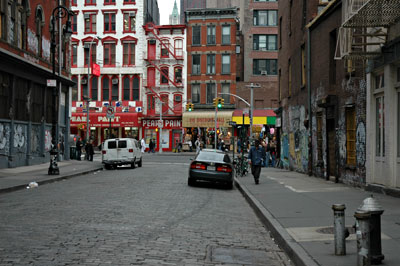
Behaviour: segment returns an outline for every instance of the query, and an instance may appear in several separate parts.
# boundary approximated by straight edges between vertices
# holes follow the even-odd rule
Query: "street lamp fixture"
[[[61,4],[52,10],[52,17],[51,24],[52,22],[51,35],[51,44],[52,66],[52,71],[53,79],[56,80],[56,87],[53,87],[52,104],[52,145],[50,153],[50,165],[48,171],[48,175],[59,175],[59,169],[57,163],[59,151],[58,150],[58,136],[56,135],[58,120],[58,111],[57,98],[59,97],[57,88],[58,88],[59,77],[61,74],[61,69],[59,72],[57,77],[56,72],[55,56],[56,50],[56,39],[55,35],[56,31],[56,23],[57,19],[61,24],[64,17],[68,19],[63,30],[64,37],[67,41],[69,39],[72,33],[71,22],[70,20],[74,13]],[[59,52],[58,57],[60,63],[61,61],[61,55]],[[61,45],[61,40],[59,40],[59,45]]]

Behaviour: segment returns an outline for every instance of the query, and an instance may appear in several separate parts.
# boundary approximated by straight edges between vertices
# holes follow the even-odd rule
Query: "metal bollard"
[[[371,214],[366,211],[361,211],[357,210],[354,215],[356,219],[356,225],[357,247],[357,266],[369,266],[371,265],[370,242],[369,221]]]
[[[371,195],[371,197],[365,199],[362,205],[357,209],[360,211],[365,211],[370,212],[371,216],[369,221],[370,233],[370,243],[371,263],[372,265],[381,264],[384,257],[382,253],[381,240],[381,224],[380,217],[384,211],[383,209],[376,199]]]
[[[345,212],[344,210],[346,209],[345,204],[333,204],[332,208],[334,212],[334,231],[335,251],[335,255],[346,255],[346,251],[345,232]]]

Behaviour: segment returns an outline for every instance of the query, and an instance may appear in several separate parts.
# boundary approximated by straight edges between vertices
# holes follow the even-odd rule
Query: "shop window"
[[[136,11],[134,10],[130,11],[123,11],[123,28],[124,33],[133,33],[135,32],[136,20]]]
[[[205,103],[209,104],[213,104],[213,100],[216,96],[216,92],[215,83],[207,83],[206,92],[206,96],[207,102]]]
[[[193,84],[191,85],[192,91],[192,103],[200,103],[200,84]]]
[[[111,67],[115,66],[116,45],[115,43],[105,43],[103,44],[104,54],[104,58],[103,63],[105,67]]]
[[[86,12],[84,13],[85,29],[85,34],[96,34],[96,24],[97,14],[95,13],[90,13]]]
[[[355,166],[356,164],[356,117],[355,108],[353,107],[351,108],[346,108],[346,142],[347,160],[347,164],[350,165]]]
[[[123,65],[126,66],[131,66],[135,65],[135,50],[136,46],[134,42],[123,42]]]
[[[200,46],[201,44],[201,26],[193,26],[192,29],[192,45],[195,46]]]
[[[195,75],[200,75],[201,73],[201,55],[197,54],[193,55],[192,56],[192,74]]]

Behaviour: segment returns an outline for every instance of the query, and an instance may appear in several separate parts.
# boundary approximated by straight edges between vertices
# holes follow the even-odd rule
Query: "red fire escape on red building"
[[[175,25],[157,26],[152,23],[147,23],[144,27],[146,34],[150,36],[147,41],[147,54],[143,59],[148,63],[147,68],[147,84],[144,84],[149,93],[147,100],[147,116],[156,116],[155,111],[155,99],[157,98],[164,104],[160,111],[165,114],[170,110],[174,116],[182,115],[182,100],[180,100],[179,106],[169,104],[168,99],[155,91],[161,91],[157,88],[156,77],[156,69],[160,74],[160,85],[168,85],[176,88],[176,92],[180,92],[179,95],[183,95],[183,91],[184,87],[182,75],[183,62],[184,58],[183,47],[175,42],[173,46],[170,42],[170,39],[160,36],[160,31],[168,29],[170,30],[171,34],[177,29],[182,29],[182,36],[184,33],[185,25]],[[160,58],[157,58],[157,41],[159,42],[161,50]],[[169,64],[165,64],[165,62],[161,59],[164,58],[163,53],[167,54],[166,58],[170,58]],[[172,73],[168,70],[172,62],[175,66]],[[183,46],[183,38],[182,40],[182,44]]]

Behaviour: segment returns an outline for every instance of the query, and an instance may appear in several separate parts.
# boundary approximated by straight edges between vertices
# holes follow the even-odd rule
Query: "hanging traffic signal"
[[[224,100],[225,99],[221,98],[221,102],[222,108],[224,105]]]
[[[194,109],[194,105],[191,103],[187,104],[186,105],[186,110],[190,112]]]
[[[213,105],[216,107],[218,107],[218,99],[220,98],[214,98],[213,101]]]
[[[220,98],[216,98],[218,99],[217,102],[217,107],[220,108],[222,107],[222,99]]]

